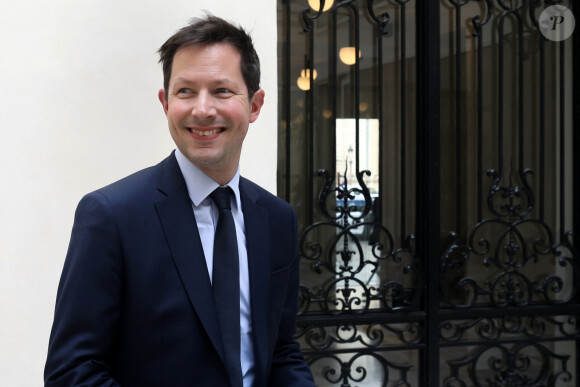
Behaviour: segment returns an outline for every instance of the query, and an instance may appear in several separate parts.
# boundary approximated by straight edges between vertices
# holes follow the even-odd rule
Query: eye
[[[217,94],[229,94],[232,92],[229,89],[225,88],[218,88],[216,91]]]
[[[192,92],[192,90],[188,88],[180,88],[179,90],[178,88],[177,94],[188,94]]]

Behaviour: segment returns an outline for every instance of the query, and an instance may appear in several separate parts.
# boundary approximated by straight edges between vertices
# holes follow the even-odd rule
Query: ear
[[[256,91],[253,96],[251,101],[251,105],[250,118],[249,122],[252,123],[258,118],[259,114],[264,103],[265,94],[264,90],[260,89],[260,90]]]
[[[163,107],[165,114],[166,116],[168,112],[168,103],[164,89],[160,89],[158,93],[158,97]]]

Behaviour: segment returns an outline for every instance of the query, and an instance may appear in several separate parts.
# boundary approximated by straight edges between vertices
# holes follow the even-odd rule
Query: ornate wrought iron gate
[[[279,192],[297,211],[301,235],[301,291],[297,335],[319,386],[472,386],[579,386],[579,304],[580,268],[572,230],[579,230],[579,192],[580,136],[575,135],[580,118],[578,35],[558,42],[541,34],[543,10],[557,2],[571,8],[571,2],[530,0],[338,0],[334,1],[279,0],[280,62]]]

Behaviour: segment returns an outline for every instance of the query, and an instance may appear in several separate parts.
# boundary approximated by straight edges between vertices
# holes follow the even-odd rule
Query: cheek
[[[241,106],[237,105],[237,109],[233,109],[229,111],[229,116],[231,120],[232,121],[233,121],[239,126],[247,127],[249,124],[250,116],[249,112],[244,109],[241,108]]]
[[[173,121],[178,121],[180,120],[190,113],[191,109],[189,109],[188,105],[184,103],[180,103],[176,102],[171,104],[170,104],[168,108],[168,116],[170,116],[171,117]]]
[[[240,114],[243,112],[245,116],[249,116],[250,110],[250,104],[248,98],[244,96],[235,96],[231,102],[232,105],[236,105],[231,107],[234,109]]]

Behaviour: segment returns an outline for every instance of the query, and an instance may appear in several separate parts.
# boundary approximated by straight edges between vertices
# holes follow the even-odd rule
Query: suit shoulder
[[[124,198],[130,199],[136,195],[140,195],[146,191],[146,186],[151,188],[154,174],[154,167],[150,167],[134,173],[108,185],[94,191],[86,195],[87,196],[102,195],[108,198],[109,201],[115,202]]]
[[[130,202],[139,201],[139,199],[148,197],[152,195],[156,197],[159,193],[157,189],[157,182],[159,171],[163,164],[167,162],[167,159],[156,165],[143,169],[112,183],[96,190],[86,195],[85,198],[90,197],[103,197],[112,204],[120,204]]]

